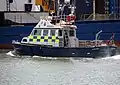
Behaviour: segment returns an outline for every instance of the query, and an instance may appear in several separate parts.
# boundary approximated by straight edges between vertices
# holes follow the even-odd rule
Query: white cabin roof
[[[65,21],[60,21],[60,23],[56,23],[56,25],[50,23],[50,20],[47,20],[41,19],[38,24],[34,27],[35,29],[40,28],[48,29],[53,28],[63,29],[66,28],[71,28],[76,29],[77,27],[76,26],[69,23],[63,22]]]
[[[45,20],[41,19],[39,22],[34,28],[63,28],[59,25],[57,25],[51,24],[49,20]]]

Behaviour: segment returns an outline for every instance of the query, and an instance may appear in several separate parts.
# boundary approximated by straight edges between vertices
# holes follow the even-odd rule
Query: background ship
[[[0,17],[0,39],[1,37],[0,44],[0,48],[11,48],[12,46],[12,40],[21,40],[22,38],[22,37],[26,36],[30,33],[34,26],[40,19],[41,16],[42,18],[49,15],[50,12],[56,12],[58,9],[58,5],[63,4],[68,1],[71,5],[75,5],[76,9],[75,11],[77,18],[76,22],[75,23],[77,26],[78,27],[77,32],[77,36],[79,40],[94,40],[95,38],[95,34],[101,30],[103,31],[100,35],[99,39],[104,40],[109,40],[114,32],[114,39],[117,46],[120,46],[120,37],[119,39],[120,33],[120,19],[119,21],[120,15],[120,1],[118,0],[58,0],[28,0],[21,2],[17,2],[20,0],[6,0],[6,2],[4,2],[5,7],[1,8]],[[66,11],[63,12],[66,14],[69,12],[67,8],[66,7]],[[12,6],[13,4],[13,8]]]

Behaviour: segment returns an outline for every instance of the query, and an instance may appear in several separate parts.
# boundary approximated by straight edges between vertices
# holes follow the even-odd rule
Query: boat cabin
[[[78,42],[76,36],[76,26],[73,25],[59,24],[54,25],[50,23],[51,22],[45,20],[41,20],[34,28],[31,33],[28,37],[24,37],[21,42],[22,43],[27,43],[34,44],[43,45],[57,47],[74,47],[78,46],[75,44]]]

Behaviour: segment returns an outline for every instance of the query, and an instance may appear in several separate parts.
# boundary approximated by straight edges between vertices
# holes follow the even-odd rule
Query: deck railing
[[[12,12],[14,13],[5,13],[5,18],[6,20],[10,20],[17,23],[38,23],[41,18],[45,19],[46,18],[47,19],[49,15],[48,13],[27,13],[19,12],[21,13],[14,12],[16,13]],[[96,14],[95,16],[95,20],[120,20],[120,13],[118,14]],[[79,14],[77,17],[78,20],[85,20],[83,21],[93,20],[93,14]],[[67,15],[64,15],[60,16],[59,17],[57,16],[58,17],[54,16],[54,18],[56,21],[58,21],[56,20],[61,19],[65,21],[66,21],[66,16],[69,16]]]
[[[108,43],[109,40],[97,40],[97,42],[96,44],[96,40],[79,40],[79,42],[78,42],[80,47],[92,47],[106,45],[115,46],[115,44],[113,40],[112,40]]]
[[[40,13],[34,12],[30,13],[18,12],[13,12],[9,13],[5,13],[5,18],[6,20],[10,20],[17,23],[38,23],[40,19],[40,17],[46,17],[50,14],[46,13]]]
[[[95,14],[95,20],[119,20],[120,18],[120,13],[118,14],[114,14],[110,13],[112,14]],[[93,14],[80,14],[76,17],[80,20],[93,20]]]

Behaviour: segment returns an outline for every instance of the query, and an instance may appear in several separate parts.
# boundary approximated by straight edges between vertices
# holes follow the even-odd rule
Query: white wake
[[[120,59],[120,55],[117,55],[113,56],[102,58],[103,59]]]
[[[65,57],[47,57],[37,56],[33,56],[33,58],[37,58],[46,59],[56,60],[59,59],[63,60],[61,59],[71,59],[68,57],[69,58]]]
[[[72,58],[67,58],[61,57],[63,58],[53,57],[55,58],[51,57],[47,57],[35,56],[31,56],[34,58],[38,58],[38,57],[46,59],[70,59]],[[117,55],[113,56],[109,56],[101,59],[106,59],[104,60],[109,59],[120,59],[120,55]],[[10,52],[6,53],[6,55],[14,57],[15,56],[17,56],[13,54],[15,53],[12,51],[8,51]],[[74,60],[74,59],[73,58],[73,60]],[[79,59],[78,58],[78,60],[79,60]],[[80,60],[81,60],[81,59],[80,58]],[[82,60],[83,60],[83,59],[82,58]],[[85,58],[85,60],[86,60],[86,59]]]
[[[8,51],[10,52],[6,53],[6,55],[11,56],[15,56],[13,53],[13,51]]]

